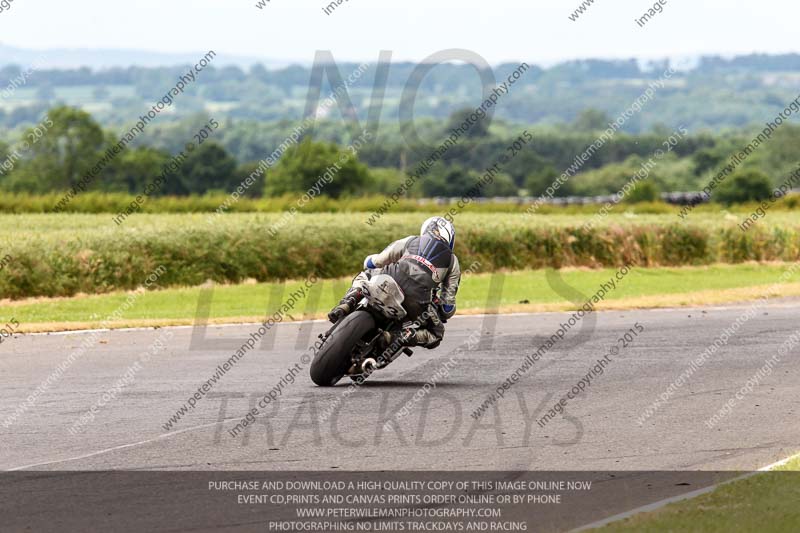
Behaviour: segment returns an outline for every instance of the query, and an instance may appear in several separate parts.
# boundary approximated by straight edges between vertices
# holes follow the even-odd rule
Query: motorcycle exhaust
[[[370,374],[377,369],[377,361],[372,358],[368,358],[362,362],[361,367],[363,374]]]

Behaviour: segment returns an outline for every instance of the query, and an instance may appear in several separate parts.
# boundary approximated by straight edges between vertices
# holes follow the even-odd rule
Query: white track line
[[[800,457],[800,453],[784,459],[761,468],[756,471],[745,474],[729,480],[700,489],[655,502],[588,524],[572,530],[570,533],[575,533],[603,527],[613,522],[616,522],[638,514],[649,512],[659,509],[669,504],[694,498],[711,492],[722,486],[749,478],[758,474],[769,471],[786,464],[795,458]]]
[[[126,332],[147,331],[159,329],[190,329],[197,326],[193,325],[150,326],[119,328],[84,329],[49,332],[36,332],[20,334],[27,336],[45,336],[83,334],[97,332]],[[601,313],[651,312],[670,312],[700,309],[714,311],[724,311],[742,309],[748,307],[746,302],[738,305],[698,306],[682,307],[648,308],[614,309],[602,309],[594,312]],[[515,317],[570,314],[574,310],[566,310],[564,311],[524,312],[467,314],[457,315],[449,320],[456,321],[497,316]],[[279,326],[321,323],[328,323],[328,319],[314,319],[312,320],[302,320],[275,322]],[[206,327],[213,328],[245,327],[258,325],[258,322],[247,322],[243,323],[233,323],[207,324]],[[797,303],[784,304],[777,301],[768,305],[774,307],[797,307]]]
[[[69,335],[90,333],[97,332],[129,332],[146,331],[166,329],[191,329],[197,326],[193,324],[190,325],[152,326],[121,328],[82,329],[50,332],[41,332],[25,333],[24,336],[40,336]],[[259,325],[258,322],[250,323],[235,323],[207,324],[206,327],[211,328],[242,327],[253,326]],[[275,322],[276,325],[291,325],[329,322],[320,318],[315,320]]]
[[[97,456],[120,450],[148,444],[169,438],[183,433],[215,426],[233,419],[226,419],[222,421],[187,428],[169,433],[150,439],[128,444],[121,445],[70,458],[44,462],[11,468],[5,471],[16,471],[62,463],[70,462]],[[63,332],[28,334],[32,335],[65,335],[101,331],[105,332],[120,331],[145,331],[155,329],[151,327],[143,327],[139,328],[78,330]],[[532,316],[546,314],[558,314],[569,313],[570,311],[542,313],[510,313],[463,315],[455,317],[451,320],[459,319],[480,318],[488,316]],[[313,323],[328,322],[324,318],[306,321],[280,322],[276,325],[294,325],[306,323]],[[209,327],[236,327],[247,326],[256,324],[241,323],[243,324],[209,324]],[[763,468],[770,469],[782,465],[792,459],[791,457]],[[183,326],[173,326],[161,327],[157,329],[186,329],[195,327],[188,325]],[[659,308],[651,311],[666,311],[683,310],[683,308]],[[706,307],[706,309],[717,310],[731,309],[731,307]],[[602,312],[623,312],[627,310],[608,310]],[[630,513],[643,512],[636,509]],[[590,525],[583,528],[598,527],[594,525]],[[665,500],[664,505],[671,502]]]
[[[231,420],[239,420],[239,418],[230,418],[221,421],[192,427],[164,434],[154,438],[112,447],[73,457],[62,459],[31,464],[16,467],[4,470],[8,472],[23,470],[45,466],[76,461],[102,455],[116,451],[149,444],[188,432],[215,426]],[[78,330],[50,333],[38,333],[30,335],[61,335],[80,334],[92,332],[135,331],[145,331],[155,329],[150,327],[142,327],[140,328],[108,329]],[[285,325],[309,323],[329,322],[323,319],[315,320],[277,323],[277,325]],[[224,327],[249,326],[254,324],[229,324],[209,325],[209,327]],[[174,329],[188,329],[194,326],[168,326]],[[459,318],[479,317],[484,315],[466,315]],[[505,316],[512,316],[516,314],[509,314]],[[167,327],[162,327],[161,329],[167,329]]]
[[[800,454],[796,454],[766,466],[758,470],[760,472],[764,472],[772,470],[779,467],[783,466],[796,458],[800,457]]]
[[[97,456],[124,449],[145,445],[162,440],[166,440],[170,438],[187,432],[216,426],[230,420],[237,420],[232,418],[221,421],[192,427],[160,435],[154,438],[132,443],[117,446],[74,457],[32,464],[12,468],[5,470],[8,472],[24,470],[44,466],[75,461]]]
[[[116,451],[145,445],[170,438],[188,432],[212,427],[223,424],[229,421],[236,421],[241,419],[241,416],[236,418],[226,418],[220,421],[191,427],[176,431],[160,435],[156,437],[129,444],[120,445],[89,453],[78,456],[62,459],[31,464],[12,468],[4,470],[8,472],[17,471],[63,463],[71,462],[102,455]]]

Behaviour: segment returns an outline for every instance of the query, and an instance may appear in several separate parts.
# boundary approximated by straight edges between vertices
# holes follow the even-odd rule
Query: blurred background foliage
[[[347,149],[366,123],[372,100],[374,64],[348,89],[353,108],[318,108],[313,126],[265,173],[255,172],[260,162],[275,151],[305,116],[311,68],[296,66],[271,71],[258,64],[245,71],[236,66],[211,67],[148,126],[133,144],[113,159],[89,187],[94,192],[139,194],[213,117],[221,126],[168,177],[167,184],[153,194],[178,196],[231,193],[251,174],[257,179],[243,194],[252,198],[303,194]],[[628,202],[654,201],[663,192],[701,190],[796,94],[800,55],[704,57],[691,68],[676,72],[641,110],[626,121],[620,131],[580,167],[580,172],[555,192],[556,196],[589,196],[615,194],[676,128],[685,127],[690,131],[629,195]],[[584,60],[567,62],[544,69],[533,65],[499,102],[493,119],[477,122],[407,194],[409,198],[463,195],[496,162],[509,153],[506,148],[526,129],[534,137],[479,194],[508,197],[541,195],[607,127],[669,67],[666,62]],[[0,192],[38,194],[67,191],[173,85],[182,67],[42,70],[26,74],[26,82],[0,100],[0,164]],[[398,107],[414,64],[392,63],[379,124],[371,138],[321,192],[333,198],[390,195],[483,98],[473,68],[448,63],[431,70],[416,92],[413,123],[399,121]],[[714,200],[726,204],[760,199],[797,168],[796,148],[800,140],[800,126],[788,120],[737,169],[737,176],[715,192]],[[26,150],[21,147],[47,115],[54,125]],[[0,79],[12,79],[23,71],[18,66],[0,68]],[[496,79],[502,80],[519,65],[506,64],[495,67]],[[357,64],[336,65],[344,77],[358,68]],[[326,77],[323,98],[332,90]]]

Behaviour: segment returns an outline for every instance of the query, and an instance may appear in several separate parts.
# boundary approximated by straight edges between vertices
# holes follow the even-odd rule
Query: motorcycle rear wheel
[[[374,318],[367,312],[362,310],[358,310],[345,317],[336,329],[332,332],[315,357],[311,364],[310,373],[312,381],[319,386],[333,386],[344,376],[351,364],[351,358],[353,350],[358,342],[370,331],[376,327]]]

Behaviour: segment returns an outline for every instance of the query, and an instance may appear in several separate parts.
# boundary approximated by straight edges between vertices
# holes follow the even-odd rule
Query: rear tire
[[[356,344],[366,333],[375,328],[375,320],[367,311],[357,310],[347,316],[331,334],[318,352],[311,365],[310,374],[312,381],[319,386],[333,386],[344,376],[351,364],[351,354]]]

